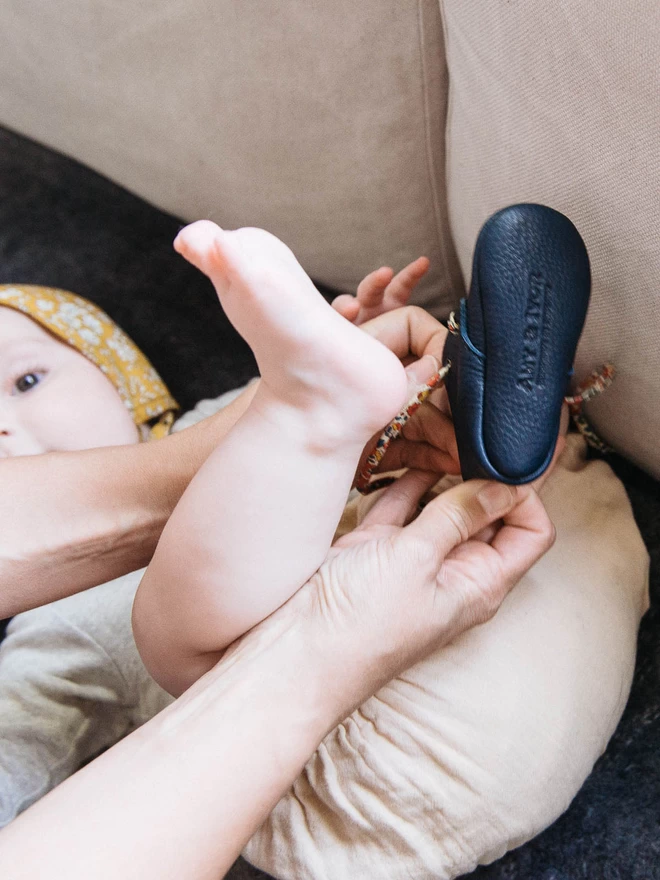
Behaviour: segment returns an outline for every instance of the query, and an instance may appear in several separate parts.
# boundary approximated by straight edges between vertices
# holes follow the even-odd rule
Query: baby
[[[0,311],[0,375],[2,379],[2,393],[0,397],[0,458],[37,454],[55,450],[77,450],[95,447],[136,443],[139,439],[138,428],[115,388],[95,365],[71,346],[66,345],[20,311],[1,306]]]
[[[130,625],[132,601],[142,573],[136,573],[14,617],[0,650],[0,826],[6,823],[99,752],[163,709],[171,698],[149,678],[135,648]],[[33,287],[0,285],[0,458],[132,443],[166,434],[177,405],[147,359],[107,315],[85,300],[63,291]],[[335,306],[351,320],[362,321],[405,303],[429,264],[421,258],[393,278],[391,270],[381,269],[364,279],[356,297],[341,297]],[[456,452],[449,420],[430,407],[434,445],[428,467],[457,472]],[[184,428],[229,402],[227,395],[218,402],[205,401],[174,427]],[[351,327],[359,341],[377,342]],[[328,308],[331,327],[342,320]],[[319,294],[307,288],[305,295],[314,298]],[[364,329],[376,334],[374,321]]]
[[[28,285],[0,285],[0,457],[31,455],[52,451],[72,451],[98,447],[136,443],[150,436],[164,436],[171,426],[177,405],[153,367],[139,349],[105,313],[88,301],[65,291]]]
[[[342,317],[323,300],[289,249],[271,234],[254,228],[225,233],[209,221],[200,221],[182,230],[174,247],[210,277],[230,321],[253,348],[261,376],[260,386],[246,412],[200,468],[169,519],[134,601],[133,624],[137,646],[149,672],[168,691],[177,696],[218,661],[224,648],[284,603],[319,568],[331,544],[365,444],[403,408],[410,396],[408,379],[402,362],[383,344]],[[429,357],[428,379],[438,370],[438,363]]]

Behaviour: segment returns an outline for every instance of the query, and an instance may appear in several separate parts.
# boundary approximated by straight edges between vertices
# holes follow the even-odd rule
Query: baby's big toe
[[[207,275],[212,277],[217,259],[217,245],[221,231],[219,227],[213,222],[208,220],[200,220],[190,224],[180,231],[174,242],[174,249],[191,263]]]

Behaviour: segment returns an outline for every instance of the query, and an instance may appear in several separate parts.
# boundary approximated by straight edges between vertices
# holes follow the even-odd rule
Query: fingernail
[[[433,355],[427,354],[417,361],[407,367],[406,371],[410,380],[415,384],[420,385],[426,384],[430,378],[438,372],[440,368],[439,362]]]
[[[491,482],[478,492],[477,497],[482,507],[488,516],[494,517],[505,512],[511,508],[514,497],[512,490],[506,485],[501,483]]]

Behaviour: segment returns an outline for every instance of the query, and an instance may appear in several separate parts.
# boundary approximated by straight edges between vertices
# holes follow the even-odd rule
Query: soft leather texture
[[[461,302],[459,321],[460,332],[448,336],[443,357],[452,363],[446,380],[464,479],[482,476],[517,485],[535,479],[547,469],[555,449],[563,399],[567,390],[571,367],[589,303],[590,275],[588,255],[579,233],[568,218],[546,206],[522,203],[499,211],[484,224],[475,248],[469,297]]]

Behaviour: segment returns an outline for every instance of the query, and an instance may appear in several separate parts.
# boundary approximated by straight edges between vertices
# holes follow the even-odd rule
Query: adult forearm
[[[531,487],[508,487],[475,479],[451,488],[435,499],[406,527],[428,485],[428,473],[408,473],[379,499],[360,526],[336,543],[318,572],[283,606],[228,650],[221,662],[168,709],[45,797],[0,834],[0,862],[7,880],[31,880],[45,871],[51,878],[112,880],[217,880],[291,784],[323,736],[384,683],[466,629],[490,618],[511,588],[552,543],[553,529],[540,501]],[[503,523],[489,544],[475,538],[498,519]]]
[[[229,406],[197,425],[159,441],[146,444],[6,459],[0,462],[0,584],[0,618],[88,588],[148,564],[165,522],[197,469],[244,411],[257,386],[251,386]]]
[[[45,797],[0,833],[0,855],[7,880],[38,877],[47,864],[49,878],[121,880],[217,880],[227,871],[245,844],[293,782],[327,730],[334,726],[344,707],[328,700],[324,688],[332,673],[330,652],[317,658],[314,651],[315,629],[297,615],[281,614],[246,637],[223,661],[169,708]],[[348,711],[352,694],[342,693]]]

